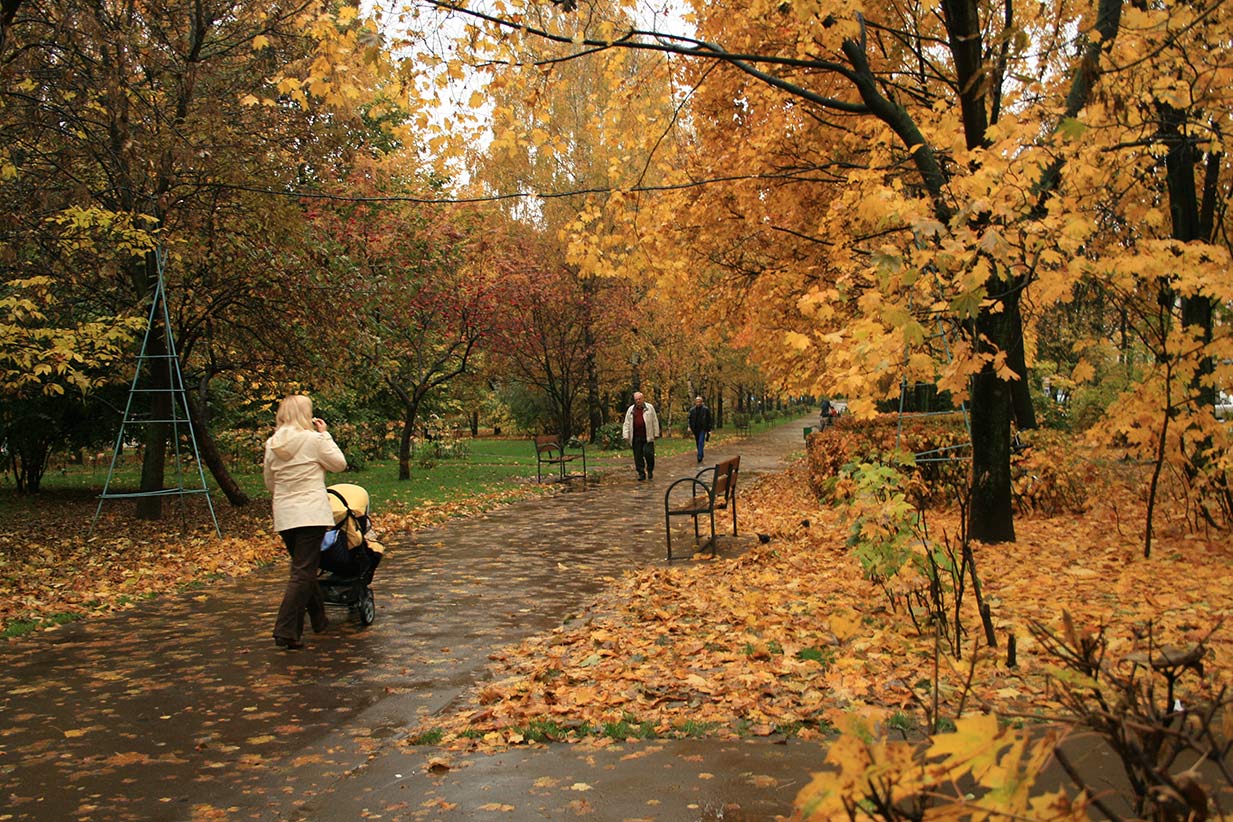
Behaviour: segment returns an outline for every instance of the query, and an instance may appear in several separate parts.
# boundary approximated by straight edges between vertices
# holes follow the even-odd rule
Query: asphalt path
[[[8,641],[0,652],[0,820],[545,819],[767,819],[790,811],[792,798],[822,759],[818,747],[792,740],[643,742],[601,746],[556,745],[443,760],[431,746],[407,746],[407,729],[449,706],[484,677],[490,653],[576,615],[611,578],[631,569],[664,563],[663,493],[670,481],[697,469],[692,453],[659,460],[654,482],[637,482],[630,464],[559,493],[388,540],[389,552],[374,580],[377,620],[366,629],[344,611],[331,611],[332,626],[320,635],[306,634],[307,649],[276,651],[269,635],[287,571],[282,564],[199,591],[158,598],[127,611]],[[811,416],[754,436],[711,444],[707,464],[740,454],[743,484],[803,452],[802,428],[815,422]],[[739,551],[739,539],[720,547]]]

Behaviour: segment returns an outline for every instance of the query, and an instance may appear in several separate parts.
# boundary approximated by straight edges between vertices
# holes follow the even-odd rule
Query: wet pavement
[[[607,580],[631,569],[664,563],[663,493],[672,479],[690,475],[698,468],[692,454],[659,458],[654,482],[636,482],[631,461],[588,484],[576,480],[562,493],[388,540],[390,551],[374,579],[377,621],[364,630],[353,615],[331,610],[333,625],[298,652],[275,651],[269,635],[286,573],[282,564],[196,592],[160,598],[124,612],[0,644],[0,820],[550,819],[583,816],[593,820],[771,819],[790,812],[792,799],[823,759],[818,746],[794,740],[654,740],[637,743],[558,745],[462,755],[406,744],[407,729],[441,711],[484,677],[490,653],[579,613]],[[711,443],[706,465],[740,454],[743,484],[803,452],[802,430],[812,416],[748,438]],[[721,541],[720,554],[739,551],[747,536]]]

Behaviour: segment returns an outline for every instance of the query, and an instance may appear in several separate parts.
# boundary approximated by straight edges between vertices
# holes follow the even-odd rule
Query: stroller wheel
[[[371,589],[365,588],[359,603],[359,613],[360,621],[363,626],[367,626],[373,623],[376,615],[375,610],[375,601]]]

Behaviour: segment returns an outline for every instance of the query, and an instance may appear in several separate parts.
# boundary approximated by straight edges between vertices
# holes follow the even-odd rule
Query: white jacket
[[[310,431],[290,426],[282,426],[265,443],[263,474],[265,485],[272,492],[274,529],[279,532],[303,526],[333,526],[334,521],[324,479],[326,471],[343,471],[346,467],[346,459],[329,433]]]
[[[644,402],[644,421],[646,425],[648,442],[653,441],[660,436],[660,425],[654,407],[648,402]],[[633,418],[635,406],[631,405],[627,410],[623,425],[623,437],[628,442],[632,442],[633,436]]]

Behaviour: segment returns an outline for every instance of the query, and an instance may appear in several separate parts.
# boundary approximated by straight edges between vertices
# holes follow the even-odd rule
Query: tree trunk
[[[582,278],[582,285],[586,300],[586,319],[583,331],[586,354],[584,360],[587,400],[589,439],[593,442],[597,441],[597,431],[604,423],[605,418],[603,406],[600,396],[600,382],[597,363],[595,334],[592,325],[591,308],[596,298],[595,293],[594,277]]]
[[[410,479],[411,441],[414,431],[414,425],[417,417],[418,407],[418,401],[408,401],[405,406],[404,426],[400,440],[399,453],[398,479],[401,481]]]
[[[1209,192],[1216,188],[1216,180],[1210,163],[1205,176],[1202,205],[1195,176],[1200,156],[1186,133],[1187,112],[1160,103],[1161,131],[1170,147],[1166,159],[1166,177],[1173,238],[1186,243],[1198,240],[1209,241],[1206,235]],[[1208,344],[1212,340],[1212,299],[1202,294],[1187,294],[1181,300],[1182,325],[1186,328],[1195,327],[1199,328],[1199,339]],[[1214,386],[1201,384],[1214,371],[1214,364],[1210,355],[1205,353],[1189,387],[1191,395],[1199,404],[1214,407],[1216,394]]]
[[[988,543],[1014,542],[1015,538],[1011,489],[1010,458],[1011,389],[1009,383],[999,377],[989,363],[972,379],[971,426],[972,449],[971,500],[968,527],[970,537]],[[1003,350],[1008,350],[1013,337],[1011,311],[1005,310],[995,313],[983,308],[978,315],[976,332]],[[1006,293],[1005,284],[994,281],[990,290]]]
[[[11,451],[10,459],[18,493],[25,495],[38,493],[50,458],[50,443],[39,437],[25,437],[21,443],[15,446],[10,442]]]
[[[566,443],[573,437],[572,424],[572,407],[569,399],[570,393],[570,387],[568,382],[562,382],[562,394],[558,399],[558,431],[562,444]]]
[[[139,490],[143,493],[154,494],[164,489],[166,452],[169,427],[165,421],[171,418],[173,398],[171,391],[170,363],[167,357],[167,330],[156,315],[153,327],[149,330],[146,348],[147,387],[150,391],[149,413],[151,422],[145,424],[145,445]],[[145,520],[160,520],[162,516],[162,495],[136,497],[136,517]]]
[[[195,395],[185,393],[199,455],[229,502],[236,507],[247,505],[250,499],[231,476],[210,432],[204,406]]]
[[[1025,347],[1022,330],[1023,326],[1020,307],[1020,292],[1016,291],[1012,298],[1007,298],[1005,311],[1009,312],[1010,331],[1014,338],[1013,342],[1007,353],[1010,366],[1020,378],[1011,384],[1012,409],[1013,419],[1019,430],[1035,429],[1037,425],[1029,382],[1029,376],[1025,356]]]

